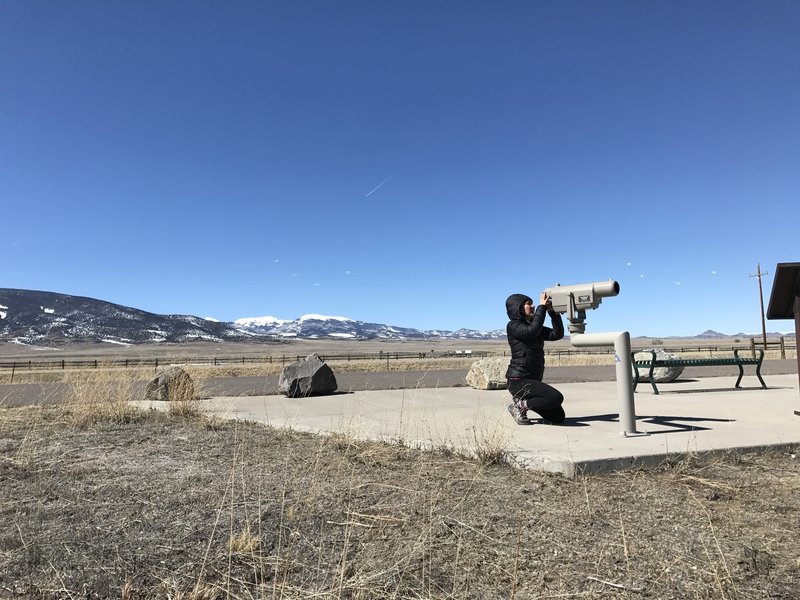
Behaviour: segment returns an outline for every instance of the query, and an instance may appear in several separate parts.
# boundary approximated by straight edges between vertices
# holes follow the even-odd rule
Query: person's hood
[[[524,319],[524,304],[528,301],[533,301],[529,296],[522,294],[511,294],[506,301],[506,308],[509,319],[513,320],[516,319]]]

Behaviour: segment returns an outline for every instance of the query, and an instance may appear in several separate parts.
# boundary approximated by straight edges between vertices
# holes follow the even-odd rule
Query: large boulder
[[[509,363],[509,357],[501,357],[499,358],[484,358],[477,361],[472,364],[466,378],[467,384],[476,389],[485,390],[507,389],[506,373]]]
[[[337,390],[337,381],[331,369],[318,355],[314,353],[301,360],[286,366],[282,371],[279,381],[279,391],[289,397],[294,398],[330,394]]]
[[[173,366],[161,372],[146,385],[145,396],[146,400],[161,401],[189,401],[194,399],[194,385],[191,376],[182,368],[177,366]]]
[[[683,372],[684,366],[678,366],[676,367],[658,367],[653,370],[653,377],[656,382],[670,382],[676,379]],[[639,361],[652,359],[651,351],[655,351],[657,359],[675,359],[679,357],[662,349],[653,348],[635,352],[633,359]],[[649,368],[639,368],[639,382],[649,382]]]

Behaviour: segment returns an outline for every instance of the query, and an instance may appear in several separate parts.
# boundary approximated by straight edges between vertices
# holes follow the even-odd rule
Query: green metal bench
[[[756,365],[755,373],[764,389],[768,388],[762,377],[760,371],[764,355],[763,349],[758,349],[758,358],[739,357],[738,349],[734,349],[734,357],[706,358],[681,358],[657,359],[655,351],[651,351],[652,358],[643,360],[636,360],[634,355],[643,351],[635,351],[631,353],[631,360],[634,371],[633,388],[635,392],[640,375],[638,369],[648,369],[648,378],[655,395],[659,394],[653,375],[654,369],[660,367],[680,367],[727,366],[739,366],[739,375],[734,387],[739,388],[744,374],[743,365]]]

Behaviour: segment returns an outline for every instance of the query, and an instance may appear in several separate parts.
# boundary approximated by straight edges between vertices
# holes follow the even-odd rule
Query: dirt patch
[[[800,505],[800,469],[795,453],[777,452],[717,457],[692,457],[653,469],[571,479],[520,470],[503,463],[489,464],[444,452],[425,452],[402,447],[272,429],[257,424],[216,421],[151,412],[79,426],[63,406],[0,409],[0,598],[417,598],[446,599],[525,598],[727,598],[732,599],[797,598],[800,591],[800,543],[796,534]]]

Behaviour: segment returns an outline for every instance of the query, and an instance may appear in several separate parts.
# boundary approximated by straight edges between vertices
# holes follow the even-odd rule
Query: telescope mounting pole
[[[625,437],[633,437],[650,435],[646,432],[637,432],[636,427],[636,418],[633,392],[630,337],[629,331],[619,332],[580,334],[571,335],[570,340],[573,346],[580,347],[600,347],[613,346],[615,351],[616,380],[619,403],[619,420],[623,428],[621,435]]]
[[[585,324],[586,310],[577,310],[574,299],[574,294],[570,293],[568,297],[569,299],[568,319],[570,323],[568,327],[571,335],[576,334],[583,334],[585,331]]]

